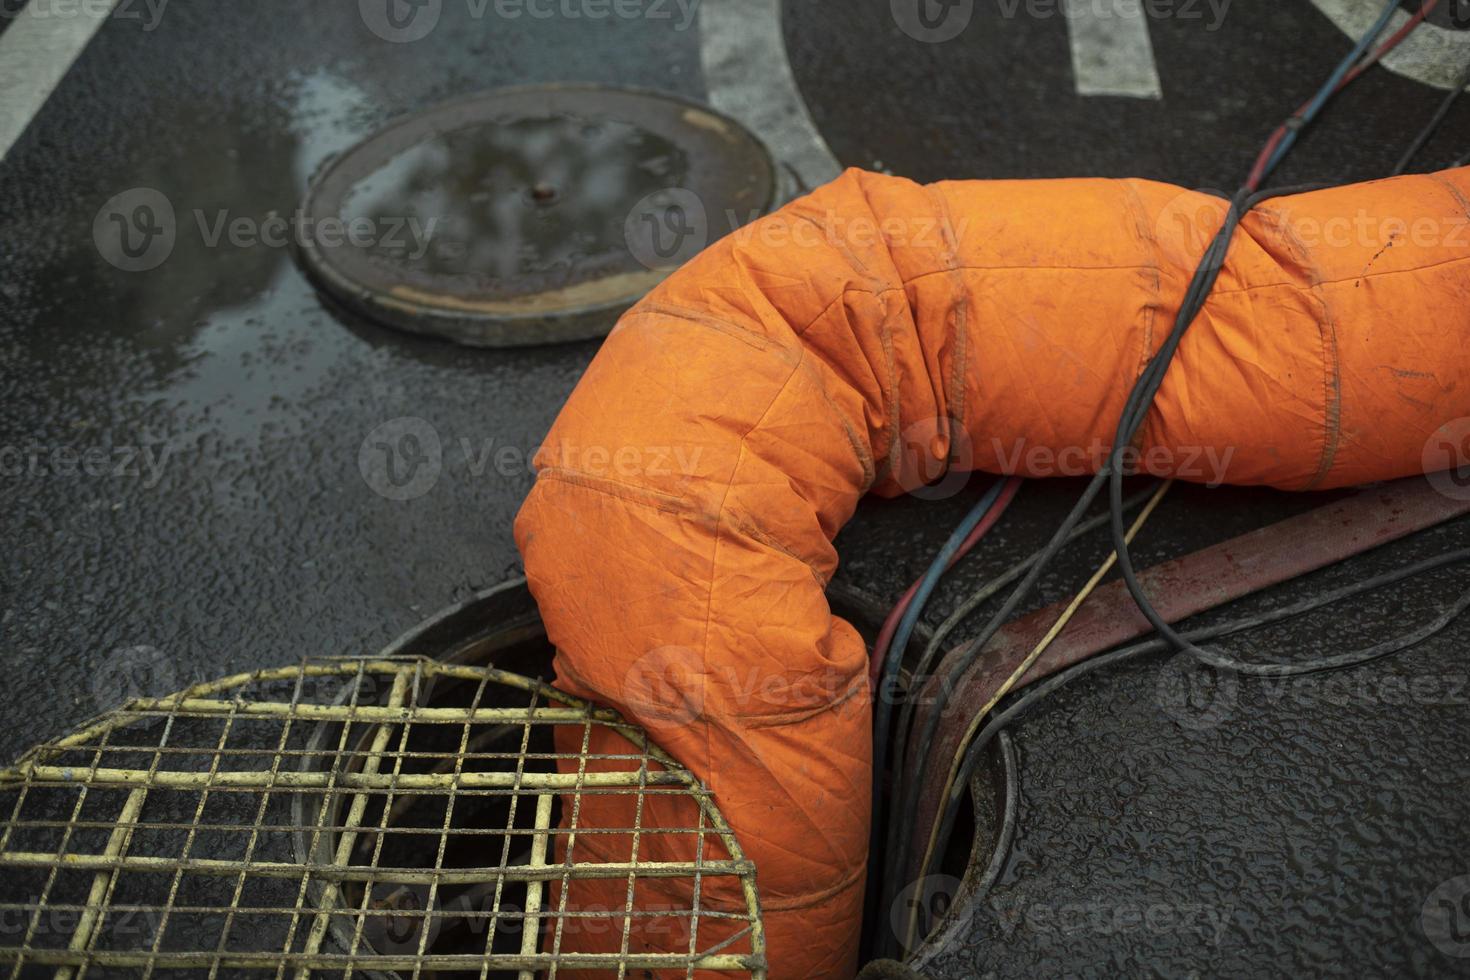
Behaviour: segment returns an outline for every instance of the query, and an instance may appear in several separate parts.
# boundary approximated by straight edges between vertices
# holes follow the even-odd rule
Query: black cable
[[[971,855],[969,865],[948,907],[926,934],[920,931],[921,946],[932,944],[939,949],[943,949],[963,926],[963,915],[951,920],[960,901],[972,908],[989,893],[1001,876],[1014,843],[1018,824],[1020,791],[1019,761],[1014,741],[1010,732],[1003,729],[995,733],[1000,781],[1002,785],[999,789],[1001,808],[998,825],[991,841],[991,852],[983,871],[971,881],[976,857]],[[921,962],[925,959],[916,948],[907,962]]]
[[[1427,143],[1441,125],[1460,95],[1470,83],[1470,63],[1465,68],[1426,126],[1418,134],[1392,172],[1393,177],[1404,173],[1413,159]]]
[[[970,744],[945,804],[933,853],[935,861],[946,850],[967,787],[987,745],[1003,729],[1061,687],[1102,668],[1126,660],[1171,649],[1168,641],[1157,637],[1087,659],[1028,688],[989,721]],[[1470,591],[1466,591],[1431,622],[1415,630],[1356,651],[1294,664],[1249,664],[1211,655],[1203,661],[1213,667],[1248,676],[1291,676],[1356,667],[1402,652],[1441,632],[1470,606]],[[1470,560],[1470,547],[1449,552],[1275,610],[1186,633],[1192,642],[1203,642],[1300,617],[1321,608],[1457,562]],[[932,869],[920,869],[920,879]]]
[[[857,976],[857,980],[928,980],[925,976],[900,961],[888,959],[881,959],[868,962]]]
[[[928,763],[928,756],[951,689],[973,663],[982,648],[1011,617],[1055,556],[1065,546],[1074,528],[1110,477],[1116,475],[1117,500],[1112,503],[1110,518],[1116,527],[1121,507],[1122,458],[1143,420],[1184,333],[1200,311],[1221,271],[1231,238],[1245,213],[1258,202],[1281,194],[1292,193],[1292,189],[1272,190],[1251,194],[1243,188],[1231,202],[1224,222],[1197,269],[1178,314],[1173,330],[1139,377],[1127,400],[1114,444],[1108,458],[1040,554],[1038,560],[979,635],[948,660],[955,661],[937,694],[935,707],[926,715],[915,755],[915,771],[908,784],[916,789],[898,793],[894,809],[907,819],[891,819],[889,827],[883,908],[891,905],[899,869],[907,865],[910,835],[900,829],[912,823]]]
[[[1051,560],[1044,546],[974,592],[945,621],[930,640],[910,678],[894,738],[893,756],[895,773],[899,772],[906,757],[909,733],[915,708],[913,696],[925,680],[942,640],[961,618],[1037,565]],[[882,852],[886,857],[883,869],[878,867],[879,852],[870,842],[869,879],[864,915],[865,935],[876,935],[882,909],[891,903],[884,901],[885,896],[875,890],[880,882],[891,882],[895,873],[892,867],[892,828],[896,825],[889,823],[886,838],[889,844]],[[882,716],[875,711],[874,754],[875,782],[887,763],[888,751],[879,720]],[[1081,523],[1068,534],[1062,546],[1069,544],[1106,523],[1110,516],[1106,511]],[[874,805],[875,825],[871,828],[870,839],[874,842],[884,837],[884,828],[876,823],[885,808]],[[1154,492],[1150,489],[1129,499],[1124,506],[1130,509],[1145,502]]]
[[[1241,192],[1232,203],[1225,222],[1202,262],[1190,287],[1172,330],[1159,351],[1149,362],[1126,403],[1115,434],[1113,455],[1099,477],[1108,480],[1112,536],[1119,572],[1137,606],[1158,633],[1178,649],[1203,656],[1161,616],[1152,604],[1136,574],[1123,521],[1122,477],[1122,455],[1142,426],[1186,331],[1201,310],[1222,269],[1229,242],[1245,213],[1261,201],[1287,191],[1265,191],[1249,196]]]
[[[1110,486],[1109,507],[1118,563],[1131,596],[1160,635],[1160,642],[1202,656],[1208,656],[1171,628],[1154,609],[1134,573],[1121,518],[1121,487],[1124,455],[1145,420],[1185,332],[1198,316],[1218,279],[1235,232],[1246,213],[1262,201],[1289,191],[1281,190],[1253,193],[1247,184],[1232,199],[1224,221],[1197,268],[1182,303],[1172,331],[1135,382],[1120,417],[1112,452],[1014,591],[987,624],[983,632],[962,649],[938,693],[935,706],[926,717],[916,753],[914,775],[895,786],[897,800],[887,834],[888,845],[881,891],[885,907],[892,904],[898,869],[907,865],[909,835],[902,832],[915,813],[932,743],[953,683],[972,665],[976,657],[1034,587],[1042,572],[1066,543],[1083,514],[1107,482]],[[1342,64],[1313,99],[1323,103],[1336,90]],[[1359,47],[1342,63],[1349,68],[1377,31],[1359,41]],[[895,774],[899,774],[906,759],[895,759]],[[1452,95],[1466,87],[1463,81]],[[1444,105],[1437,117],[1449,111]],[[1470,67],[1465,80],[1470,83]]]
[[[905,782],[915,788],[922,784],[927,755],[953,683],[973,661],[982,647],[1013,614],[1018,606],[1030,592],[1050,562],[1066,543],[1070,534],[1102,488],[1104,470],[1091,480],[1079,499],[1047,544],[1041,550],[1037,561],[988,622],[984,630],[961,649],[959,666],[950,670],[938,692],[935,705],[928,714],[918,748],[917,769],[913,778]],[[904,791],[905,781],[895,781],[895,803],[890,812],[884,868],[881,908],[892,907],[898,869],[907,858],[907,835],[901,829],[911,824],[918,797],[916,791]],[[904,759],[896,759],[894,775],[901,775]]]
[[[912,674],[906,690],[907,694],[899,719],[893,757],[900,765],[906,756],[909,731],[915,706],[914,698],[928,678],[943,641],[964,618],[1006,586],[1012,583],[1040,561],[1043,553],[1044,548],[1033,553],[975,591],[958,606],[934,632]],[[1067,537],[1064,546],[1070,544],[1110,521],[1110,514],[1105,512],[1080,523]],[[1150,488],[1124,501],[1124,510],[1131,510],[1145,503],[1155,493],[1155,488]]]

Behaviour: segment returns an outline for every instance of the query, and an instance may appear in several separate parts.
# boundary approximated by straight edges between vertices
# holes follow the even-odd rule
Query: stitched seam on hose
[[[885,293],[902,291],[903,286],[890,286],[878,291],[853,285],[848,285],[843,287],[835,297],[822,307],[820,312],[813,317],[802,327],[793,329],[797,336],[801,337],[809,328],[828,314],[834,306],[844,301],[848,293],[858,293],[878,297]]]
[[[803,564],[812,576],[819,588],[825,589],[829,580],[812,563],[788,548],[768,532],[751,522],[730,516],[728,520],[745,534],[764,545]]]
[[[790,911],[817,906],[846,891],[864,879],[867,867],[862,866],[847,875],[837,884],[818,891],[802,893],[786,899],[773,899],[762,893],[760,905],[763,911]]]
[[[1470,218],[1470,200],[1467,200],[1457,185],[1437,173],[1425,175],[1433,181],[1446,188],[1455,199],[1465,213],[1467,218]]]
[[[1153,281],[1154,301],[1148,305],[1143,327],[1143,334],[1135,378],[1141,374],[1153,352],[1153,342],[1157,315],[1163,301],[1162,292],[1162,270],[1156,258],[1150,262]],[[1132,213],[1136,230],[1146,243],[1153,247],[1148,250],[1150,255],[1157,256],[1159,252],[1157,240],[1150,227],[1145,209],[1132,180],[1115,181],[1123,190],[1127,198],[1125,204]]]
[[[1036,265],[1014,266],[961,265],[957,271],[977,271],[981,272],[1008,271],[1120,272],[1148,270],[1148,266],[1129,265],[1111,266],[1048,266]],[[1409,274],[1433,269],[1443,265],[1466,261],[1470,261],[1468,257],[1459,256],[1410,268],[1369,273],[1365,275],[1356,274],[1338,279],[1322,281],[1324,286],[1357,281],[1363,279]],[[1259,289],[1297,287],[1295,282],[1279,282],[1229,289],[1211,290],[1211,296],[1236,294],[1255,291]],[[918,274],[904,281],[904,285],[910,285],[930,276],[948,274],[948,269]]]
[[[621,323],[648,316],[663,316],[704,326],[740,341],[764,353],[785,349],[781,344],[732,320],[722,319],[698,310],[662,303],[641,303],[622,316]]]
[[[1341,364],[1334,319],[1330,305],[1324,295],[1321,299],[1322,305],[1322,317],[1319,321],[1319,334],[1323,348],[1325,413],[1322,455],[1316,475],[1304,486],[1302,490],[1313,490],[1326,479],[1335,464],[1341,433]]]
[[[868,693],[868,681],[865,673],[859,672],[845,690],[835,697],[824,697],[821,701],[795,710],[782,713],[752,713],[730,712],[722,716],[741,722],[748,729],[773,729],[799,724],[840,708],[855,698]]]
[[[901,424],[896,358],[894,352],[891,311],[886,300],[880,297],[878,301],[883,305],[880,334],[887,372],[884,407],[888,414],[888,445],[883,457],[882,478],[887,478],[898,471],[901,442],[899,431]],[[905,298],[904,306],[911,318],[911,311]],[[875,470],[875,481],[880,477]]]
[[[1341,428],[1341,367],[1333,313],[1325,291],[1321,287],[1320,271],[1311,250],[1298,241],[1288,222],[1282,221],[1276,226],[1284,241],[1301,246],[1299,261],[1311,279],[1311,293],[1320,308],[1320,315],[1313,317],[1317,325],[1321,353],[1323,377],[1323,425],[1321,454],[1316,472],[1302,487],[1303,492],[1313,489],[1325,480],[1335,463]]]
[[[718,520],[716,514],[693,505],[688,498],[668,494],[649,488],[628,484],[565,467],[548,466],[537,470],[537,479],[554,480],[598,492],[662,511],[703,518],[707,520]]]
[[[954,353],[946,398],[945,416],[953,420],[959,420],[963,432],[964,406],[964,382],[968,344],[968,323],[969,299],[964,276],[959,271],[959,259],[953,223],[947,202],[937,188],[931,186],[924,188],[927,194],[936,204],[944,236],[945,248],[942,257],[953,281],[954,290],[950,316],[946,318],[950,322]],[[948,447],[952,457],[953,446]],[[935,356],[942,356],[942,349]],[[916,330],[918,321],[915,316]]]
[[[839,420],[852,448],[862,467],[864,480],[863,493],[872,486],[875,478],[875,466],[870,447],[865,444],[858,428],[839,405],[833,401],[821,377],[805,355],[807,349],[803,347],[803,356],[798,360],[797,369],[812,380],[814,386],[833,413]]]
[[[840,253],[849,266],[868,280],[869,288],[876,292],[892,287],[884,278],[873,272],[849,246],[845,239],[834,234],[830,226],[802,213],[794,213],[795,219],[803,222],[821,231],[829,245]]]
[[[701,704],[708,704],[708,659],[713,613],[713,602],[719,561],[718,557],[723,535],[724,513],[730,493],[738,476],[749,436],[761,426],[796,375],[806,354],[806,348],[802,346],[797,361],[786,378],[775,392],[760,416],[754,421],[741,438],[734,465],[714,516],[714,541],[711,550],[705,615],[700,646],[701,672]],[[716,778],[711,751],[711,723],[705,717],[702,722],[704,738],[704,765],[707,781],[713,784]]]
[[[1410,275],[1437,269],[1443,266],[1470,261],[1470,256],[1458,256],[1409,268],[1355,274],[1336,279],[1320,280],[1319,284],[1323,286],[1340,285],[1386,277]],[[1211,297],[1255,292],[1264,289],[1299,289],[1300,284],[1293,282],[1279,282],[1232,289],[1215,290],[1211,292]]]

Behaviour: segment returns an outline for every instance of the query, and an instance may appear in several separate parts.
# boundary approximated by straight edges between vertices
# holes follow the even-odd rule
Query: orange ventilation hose
[[[553,644],[559,685],[620,709],[707,782],[758,871],[773,977],[849,977],[855,970],[868,831],[871,738],[866,649],[853,627],[830,614],[823,592],[838,562],[831,541],[865,493],[902,494],[947,467],[1035,477],[1092,472],[1104,459],[1126,395],[1163,338],[1227,202],[1141,179],[916,183],[851,169],[834,182],[711,246],[623,317],[569,400],[537,458],[539,478],[516,522],[516,538]],[[1312,490],[1420,473],[1427,439],[1442,425],[1470,413],[1470,170],[1461,169],[1269,199],[1244,217],[1217,285],[1181,345],[1138,438],[1137,463],[1155,476]],[[642,825],[669,831],[644,838],[639,862],[695,860],[697,815],[651,802]],[[695,943],[675,917],[639,919],[632,951],[701,949],[721,940],[721,919],[702,920]],[[633,826],[624,800],[586,795],[581,826]],[[570,907],[622,909],[628,882],[587,883]],[[694,896],[651,877],[639,881],[640,903],[687,910]],[[736,884],[710,875],[701,884],[701,909],[738,908]],[[563,949],[618,950],[621,929],[584,930],[564,939]],[[576,840],[603,860],[627,860],[626,843],[584,834]]]

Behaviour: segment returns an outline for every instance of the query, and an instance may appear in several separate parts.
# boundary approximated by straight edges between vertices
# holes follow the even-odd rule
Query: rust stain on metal
[[[1139,578],[1165,620],[1175,622],[1470,512],[1470,503],[1441,495],[1423,477],[1413,477],[1362,491],[1309,512],[1139,572]],[[1081,607],[1067,628],[1022,678],[1016,690],[1081,661],[1153,632],[1120,580],[1099,587]],[[1000,629],[954,686],[947,702],[951,705],[984,705],[1048,630],[1067,603],[1063,601],[1013,621]],[[945,772],[973,717],[955,710],[937,727],[928,772]],[[909,852],[921,856],[941,806],[942,779],[919,787],[920,797]],[[957,655],[952,650],[920,692],[914,727],[922,730]],[[911,771],[916,767],[917,745],[904,762]],[[900,870],[906,881],[916,872],[908,866]]]

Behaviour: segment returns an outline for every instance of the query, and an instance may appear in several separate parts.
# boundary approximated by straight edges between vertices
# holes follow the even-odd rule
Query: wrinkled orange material
[[[870,739],[864,644],[851,626],[830,614],[823,591],[838,562],[831,541],[865,493],[896,494],[934,478],[945,466],[1038,476],[1094,468],[1109,443],[1128,389],[1169,330],[1191,274],[1227,207],[1220,199],[1145,180],[960,181],[932,185],[855,170],[708,248],[623,317],[563,409],[537,459],[539,478],[515,524],[531,587],[556,648],[559,684],[619,709],[707,782],[757,869],[773,977],[842,977],[854,973],[869,819]],[[1270,199],[1244,220],[1216,289],[1184,340],[1139,440],[1143,466],[1159,475],[1308,490],[1418,473],[1426,440],[1441,424],[1470,413],[1470,168]],[[636,814],[622,801],[584,797],[581,826],[631,826]],[[632,931],[631,949],[688,949],[688,932],[674,921]],[[693,860],[693,834],[645,836],[638,860]],[[626,881],[590,886],[569,904],[622,911]],[[566,937],[563,949],[619,949],[622,916],[615,926]],[[705,878],[701,908],[740,909],[731,879]],[[689,908],[689,890],[650,881],[639,901]],[[626,860],[629,844],[579,835],[575,847]],[[690,826],[696,815],[651,807],[643,825]],[[721,935],[718,922],[700,925],[699,947]]]

